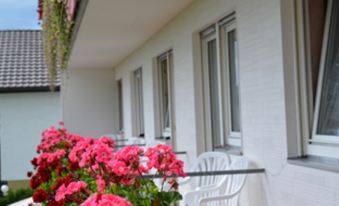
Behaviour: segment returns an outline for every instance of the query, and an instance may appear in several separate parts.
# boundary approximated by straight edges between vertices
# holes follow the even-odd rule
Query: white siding
[[[189,151],[190,162],[201,150],[201,143],[203,136],[201,132],[201,113],[199,109],[199,81],[197,73],[199,57],[198,48],[196,44],[197,32],[226,14],[234,10],[236,11],[239,46],[240,88],[244,155],[252,161],[252,165],[266,168],[267,174],[250,175],[242,196],[242,205],[259,206],[269,205],[274,206],[298,206],[302,205],[313,206],[325,205],[330,206],[338,205],[339,187],[339,175],[334,173],[302,167],[294,166],[287,163],[287,146],[282,52],[282,43],[280,9],[280,0],[197,0],[142,46],[117,66],[115,70],[116,79],[122,78],[124,83],[124,123],[127,137],[131,135],[131,102],[130,73],[142,65],[144,74],[144,87],[145,133],[147,138],[154,138],[154,103],[153,61],[155,57],[170,48],[173,48],[174,68],[174,86],[177,150],[184,150]]]
[[[16,93],[0,94],[0,127],[1,149],[1,176],[2,180],[19,180],[28,179],[26,175],[26,171],[32,171],[32,167],[29,161],[36,155],[36,147],[41,139],[41,133],[44,129],[57,124],[61,117],[60,112],[60,103],[59,92],[54,93],[40,92],[33,93]]]

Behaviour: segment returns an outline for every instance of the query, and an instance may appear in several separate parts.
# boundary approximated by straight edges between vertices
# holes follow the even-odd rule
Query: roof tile
[[[49,82],[47,68],[44,62],[42,40],[42,34],[41,30],[0,30],[0,88],[9,88],[13,89],[18,88],[26,88],[49,87]],[[58,77],[57,86],[61,85]]]

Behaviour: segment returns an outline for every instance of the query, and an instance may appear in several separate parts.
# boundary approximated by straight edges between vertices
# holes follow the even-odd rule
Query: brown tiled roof
[[[44,57],[42,43],[42,34],[41,30],[0,30],[0,90],[32,89],[33,90],[39,88],[48,88],[49,84],[47,68],[44,62]],[[59,80],[57,84],[59,85]]]

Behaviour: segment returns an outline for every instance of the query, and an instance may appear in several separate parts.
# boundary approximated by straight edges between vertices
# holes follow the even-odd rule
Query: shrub
[[[8,194],[5,196],[0,198],[0,206],[6,206],[15,202],[31,197],[33,194],[33,190],[29,188],[24,188],[26,189],[19,189],[15,191],[11,190],[9,190]]]

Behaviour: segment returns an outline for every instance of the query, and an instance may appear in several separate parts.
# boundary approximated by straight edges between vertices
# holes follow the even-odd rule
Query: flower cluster
[[[86,183],[82,181],[77,181],[79,182],[72,182],[67,185],[63,184],[59,187],[55,196],[55,200],[58,202],[63,201],[66,199],[66,196],[73,196],[74,194],[78,194],[86,189],[87,185]],[[71,198],[67,197],[69,198],[67,199],[73,199]]]
[[[104,137],[97,139],[89,138],[78,141],[76,145],[74,146],[70,152],[69,158],[72,163],[79,163],[79,167],[83,168],[87,168],[91,171],[95,171],[99,169],[100,169],[100,165],[106,164],[112,159],[114,147],[114,141],[106,137]]]
[[[161,202],[166,195],[174,202],[181,198],[180,194],[175,191],[176,187],[173,187],[168,191],[159,190],[152,180],[139,178],[145,174],[149,174],[149,171],[154,170],[159,174],[163,176],[163,182],[168,181],[171,185],[177,185],[175,178],[166,179],[166,176],[185,176],[183,169],[183,162],[177,159],[170,146],[164,145],[159,145],[153,148],[148,148],[145,152],[142,148],[135,146],[128,146],[115,152],[115,142],[111,139],[107,137],[95,138],[90,137],[86,138],[69,133],[60,122],[60,128],[51,127],[42,133],[42,141],[37,147],[38,157],[34,158],[31,162],[36,172],[28,172],[31,188],[35,190],[33,197],[33,201],[49,206],[76,205],[81,205],[85,206],[90,205],[124,205],[128,206],[135,205],[152,205],[152,201]]]
[[[95,205],[102,206],[132,206],[132,204],[124,199],[118,196],[110,194],[100,195],[102,194],[95,194],[89,198],[83,203],[79,206],[91,206]]]
[[[113,172],[117,178],[119,183],[126,185],[130,185],[134,183],[136,178],[141,175],[147,173],[148,171],[146,167],[140,163],[140,156],[144,153],[143,149],[140,148],[136,146],[127,146],[114,154],[113,160],[108,163],[109,169],[110,167],[111,172]]]
[[[170,146],[160,144],[156,146],[156,147],[148,149],[145,154],[149,159],[147,163],[148,169],[156,168],[160,174],[167,176],[171,176],[173,175],[180,176],[184,176],[186,175],[184,171],[183,170],[183,161],[177,159]]]

